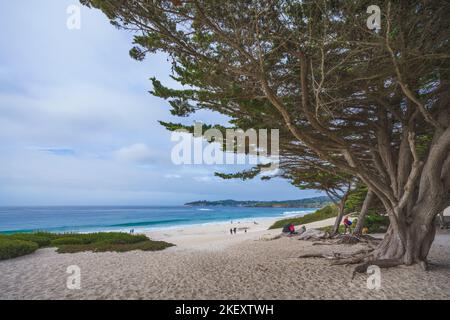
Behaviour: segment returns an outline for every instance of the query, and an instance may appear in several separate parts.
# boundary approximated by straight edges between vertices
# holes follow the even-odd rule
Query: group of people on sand
[[[296,231],[295,227],[293,223],[288,223],[283,227],[282,232],[284,234],[290,236],[304,233],[306,231],[306,227],[305,226],[301,226],[299,231]],[[345,216],[342,222],[344,226],[345,230],[344,229],[344,234],[347,234],[347,231],[350,235],[352,231],[352,226],[356,223],[356,219],[353,221],[350,220],[349,216]],[[369,228],[365,227],[362,230],[362,234],[366,234],[368,233],[368,229]]]
[[[236,234],[237,230],[237,229],[235,226],[234,228],[230,228],[230,233],[231,235]],[[244,232],[247,233],[247,229],[249,228],[246,228],[248,227],[244,228]]]
[[[236,234],[237,230],[237,228],[235,227],[231,228],[230,227],[230,231],[229,229],[231,235]],[[241,228],[239,229],[244,229],[244,232],[247,233],[247,229],[250,229],[247,227],[243,227],[245,228]],[[258,224],[256,221],[252,222],[256,225]],[[233,220],[232,219],[230,223],[233,224]],[[240,221],[237,221],[238,224],[240,224]]]
[[[300,234],[306,231],[306,227],[304,226],[303,225],[300,229],[300,231],[296,231],[293,223],[289,223],[283,227],[282,233],[289,235],[293,235]]]
[[[345,234],[347,234],[347,230],[350,235],[352,232],[352,225],[357,223],[357,219],[354,219],[352,222],[349,218],[349,216],[345,216],[343,222],[345,228],[344,233]],[[368,229],[367,227],[363,227],[361,231],[361,232],[363,235],[367,234],[369,230]]]

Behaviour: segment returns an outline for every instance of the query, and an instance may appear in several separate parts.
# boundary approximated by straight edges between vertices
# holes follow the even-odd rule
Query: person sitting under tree
[[[351,229],[352,221],[350,220],[349,219],[347,215],[344,219],[343,223],[345,228],[344,233],[345,235],[347,232],[347,228],[349,231],[349,233],[351,233]]]

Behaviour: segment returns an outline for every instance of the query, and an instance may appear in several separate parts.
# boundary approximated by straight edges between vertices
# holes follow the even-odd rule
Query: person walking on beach
[[[230,233],[232,236],[233,232],[233,229],[231,227],[230,229]]]
[[[233,230],[234,232],[234,234],[236,234],[237,228],[235,226]]]

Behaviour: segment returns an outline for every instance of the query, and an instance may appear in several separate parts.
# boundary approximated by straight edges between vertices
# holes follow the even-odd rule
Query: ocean
[[[266,218],[282,218],[292,216],[300,216],[315,211],[315,208],[262,208],[240,207],[200,207],[178,206],[54,206],[50,207],[0,207],[0,233],[31,232],[35,231],[66,232],[128,231],[133,229],[137,232],[153,229],[170,228],[191,225],[235,221],[251,221]]]

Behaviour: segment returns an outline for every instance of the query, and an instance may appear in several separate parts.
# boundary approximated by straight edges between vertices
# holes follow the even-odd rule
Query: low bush
[[[51,242],[53,237],[48,234],[40,233],[21,233],[17,234],[13,234],[8,236],[9,239],[18,240],[28,241],[36,243],[40,248],[44,247],[49,246]]]
[[[77,245],[84,244],[86,243],[82,240],[84,239],[73,237],[60,237],[62,238],[58,238],[51,241],[51,246],[57,247],[63,245],[73,245],[71,244]]]
[[[389,220],[388,216],[384,216],[372,214],[367,215],[363,227],[368,227],[368,233],[383,233],[387,231],[389,224]],[[334,226],[327,226],[325,227],[319,228],[320,230],[331,233]],[[339,227],[339,233],[344,233],[345,229],[344,225],[342,223]],[[354,219],[351,228],[352,232],[355,227],[356,227],[357,219]]]
[[[300,217],[288,218],[277,221],[268,229],[282,228],[287,224],[292,223],[295,225],[300,225],[313,222],[322,220],[334,217],[336,217],[338,213],[336,206],[328,205],[312,213],[304,215],[305,216]]]
[[[67,234],[56,234],[41,232],[36,233],[23,233],[7,235],[0,235],[0,259],[6,259],[34,252],[36,249],[44,247],[56,247],[58,253],[71,253],[85,251],[101,252],[110,251],[124,252],[134,250],[152,251],[164,249],[174,245],[163,241],[156,241],[150,240],[146,235],[135,235],[118,232],[104,232],[85,234],[65,233]]]
[[[17,257],[25,255],[32,253],[40,247],[37,243],[29,241],[8,239],[5,237],[0,237],[0,260],[8,259]]]
[[[89,244],[75,245],[77,244],[62,245],[58,246],[57,253],[72,253],[88,251],[97,252],[107,252],[111,251],[116,252],[123,252],[136,250],[149,251],[156,251],[161,250],[175,245],[162,241],[154,241],[149,239],[144,241],[132,243],[119,243],[101,242],[97,242]]]
[[[386,232],[389,226],[389,217],[387,216],[378,215],[372,214],[368,214],[364,222],[364,227],[367,227],[369,233],[382,233]]]

